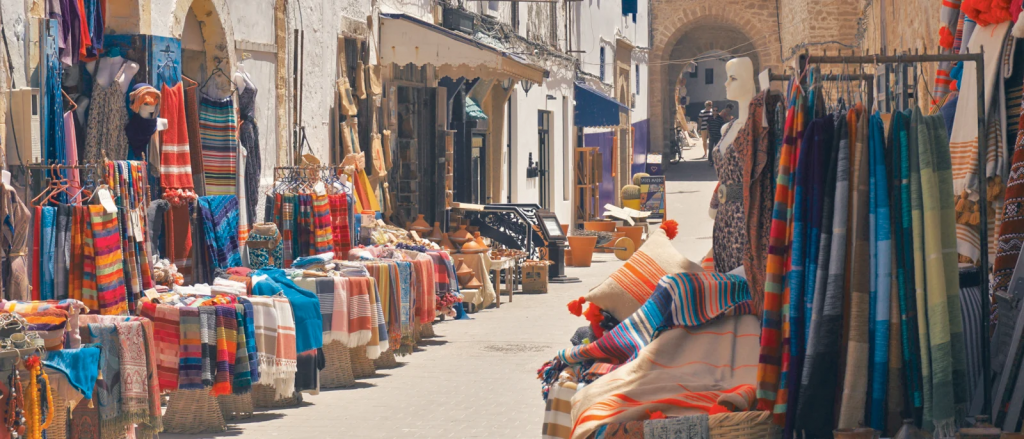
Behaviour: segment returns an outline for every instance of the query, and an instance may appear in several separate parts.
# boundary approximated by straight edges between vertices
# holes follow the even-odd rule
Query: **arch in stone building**
[[[687,60],[696,58],[709,53],[723,52],[731,56],[744,56],[752,59],[756,73],[767,66],[777,65],[780,61],[775,2],[766,0],[745,1],[723,0],[713,4],[689,7],[681,7],[673,2],[662,2],[653,4],[652,19],[653,39],[651,43],[651,64],[649,81],[652,91],[649,100],[649,115],[651,122],[651,152],[662,152],[673,136],[673,125],[676,114],[675,97],[676,86]]]
[[[234,37],[226,0],[176,0],[175,7],[172,15],[171,36],[182,40],[182,73],[193,79],[202,82],[219,66],[228,77],[232,74],[236,61]],[[229,92],[231,85],[229,80],[220,77],[217,84],[225,95]]]

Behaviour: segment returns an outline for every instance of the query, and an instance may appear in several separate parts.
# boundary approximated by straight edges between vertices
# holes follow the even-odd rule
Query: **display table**
[[[516,269],[516,260],[513,258],[503,258],[498,260],[488,259],[490,263],[488,271],[493,277],[493,287],[495,291],[495,302],[497,307],[500,308],[501,299],[500,298],[502,290],[500,285],[502,272],[504,272],[505,276],[504,286],[509,298],[510,303],[513,299],[515,284],[514,270]]]

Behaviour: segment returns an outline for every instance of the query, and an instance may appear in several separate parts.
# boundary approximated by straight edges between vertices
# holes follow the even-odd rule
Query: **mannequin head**
[[[756,93],[756,88],[754,80],[754,71],[752,62],[750,58],[743,57],[739,58],[734,58],[726,63],[727,80],[725,85],[726,89],[726,95],[728,99],[742,102],[746,102],[752,100]]]

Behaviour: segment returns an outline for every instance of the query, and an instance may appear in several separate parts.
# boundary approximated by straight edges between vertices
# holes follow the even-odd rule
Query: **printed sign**
[[[666,210],[665,198],[666,180],[665,176],[649,176],[640,178],[641,210],[651,212],[650,218],[665,218]]]

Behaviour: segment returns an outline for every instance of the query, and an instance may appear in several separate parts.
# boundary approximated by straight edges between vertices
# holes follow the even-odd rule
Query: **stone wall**
[[[787,60],[806,49],[813,52],[820,52],[821,50],[842,48],[851,49],[856,47],[857,23],[862,11],[863,0],[830,1],[818,0],[786,0],[780,2],[779,18],[781,23],[780,29],[782,37],[783,59]]]

